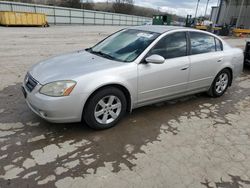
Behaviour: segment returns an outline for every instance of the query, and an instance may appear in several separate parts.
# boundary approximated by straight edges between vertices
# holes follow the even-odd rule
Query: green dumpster
[[[168,15],[154,15],[153,18],[153,25],[171,25],[172,20],[172,16],[167,14]]]

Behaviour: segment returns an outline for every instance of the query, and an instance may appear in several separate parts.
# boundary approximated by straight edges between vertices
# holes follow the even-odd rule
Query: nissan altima
[[[27,104],[31,110],[39,116],[51,122],[59,123],[72,122],[82,122],[95,129],[103,129],[113,127],[127,113],[138,107],[183,96],[201,92],[206,92],[212,97],[219,97],[223,95],[234,79],[242,72],[243,64],[243,50],[231,47],[223,40],[217,36],[207,32],[181,27],[146,25],[148,26],[137,26],[124,29],[117,32],[104,39],[93,47],[55,57],[41,62],[33,66],[27,73],[24,80],[22,88]]]

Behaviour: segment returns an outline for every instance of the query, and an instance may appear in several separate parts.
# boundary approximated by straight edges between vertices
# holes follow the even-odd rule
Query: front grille
[[[38,82],[29,74],[27,74],[25,78],[25,85],[27,89],[29,92],[33,91],[33,89],[37,86]]]

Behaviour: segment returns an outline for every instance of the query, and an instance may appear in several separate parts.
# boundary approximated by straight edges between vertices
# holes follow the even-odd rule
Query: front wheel
[[[126,108],[127,104],[125,95],[122,91],[114,87],[109,87],[99,90],[92,96],[91,96],[86,105],[84,109],[84,112],[83,117],[88,126],[94,129],[106,129],[112,127],[123,117],[126,112]]]
[[[232,78],[230,71],[228,69],[224,69],[220,72],[219,72],[210,88],[208,92],[209,95],[213,97],[219,97],[223,95],[226,91],[229,86],[230,83]]]

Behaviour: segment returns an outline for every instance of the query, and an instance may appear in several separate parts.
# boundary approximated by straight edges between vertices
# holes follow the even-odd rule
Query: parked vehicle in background
[[[122,30],[111,35],[93,47],[72,53],[59,56],[39,63],[31,68],[26,75],[23,85],[23,92],[27,103],[31,110],[41,117],[51,122],[63,123],[68,122],[84,122],[89,126],[95,129],[103,129],[113,127],[124,116],[126,112],[130,112],[134,109],[142,106],[200,92],[206,92],[213,97],[219,97],[223,95],[227,89],[232,84],[233,78],[237,77],[242,71],[243,65],[243,50],[230,47],[227,43],[217,36],[207,32],[182,27],[164,26],[152,26],[137,26]]]
[[[152,21],[146,21],[148,22],[145,22],[141,25],[152,25]]]
[[[245,65],[246,65],[250,66],[250,40],[246,42],[245,50],[245,54],[244,61]]]

